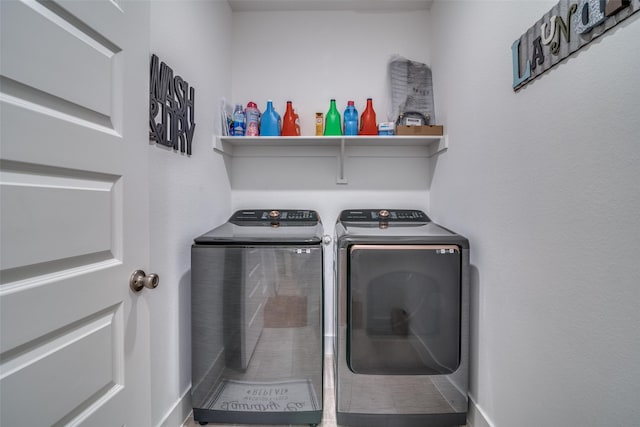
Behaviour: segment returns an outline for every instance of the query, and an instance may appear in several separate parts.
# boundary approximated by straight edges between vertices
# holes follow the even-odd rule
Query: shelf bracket
[[[214,152],[228,157],[233,155],[233,149],[232,145],[227,142],[223,141],[221,137],[217,136],[214,136],[213,141],[213,148]]]
[[[336,180],[336,184],[346,185],[348,182],[345,176],[345,139],[341,137],[340,142],[340,152],[338,158],[338,175]]]
[[[447,135],[443,135],[438,141],[428,146],[428,155],[427,157],[431,158],[442,153],[448,149],[448,139]]]

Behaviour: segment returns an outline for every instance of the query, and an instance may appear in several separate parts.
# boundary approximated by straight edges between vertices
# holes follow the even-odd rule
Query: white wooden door
[[[77,425],[146,427],[150,425],[149,336],[147,290],[137,294],[129,290],[129,278],[134,269],[148,269],[149,256],[147,176],[148,124],[149,6],[146,1],[98,0],[68,1],[0,0],[1,29],[0,92],[0,223],[0,425],[4,427]]]

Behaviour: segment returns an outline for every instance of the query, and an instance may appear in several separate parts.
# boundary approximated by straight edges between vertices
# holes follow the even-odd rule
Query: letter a
[[[544,62],[544,55],[541,42],[541,35],[534,40],[532,45],[534,50],[532,58],[533,63],[532,64],[531,68],[534,69],[538,66],[536,65],[542,65]]]

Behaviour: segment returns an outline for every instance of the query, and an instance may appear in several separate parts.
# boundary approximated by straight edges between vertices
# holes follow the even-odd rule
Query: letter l
[[[520,77],[519,64],[519,51],[520,39],[518,39],[512,44],[511,51],[512,49],[513,72],[513,90],[531,77],[531,67],[530,60],[527,60],[525,66],[526,70],[524,74]]]

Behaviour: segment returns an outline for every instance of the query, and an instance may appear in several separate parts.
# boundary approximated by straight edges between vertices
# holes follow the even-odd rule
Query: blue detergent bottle
[[[353,101],[348,101],[348,104],[344,112],[343,128],[343,135],[358,135],[358,113],[356,109]]]
[[[281,136],[281,119],[280,115],[276,112],[273,106],[272,100],[268,100],[266,109],[262,115],[260,123],[260,136]]]

